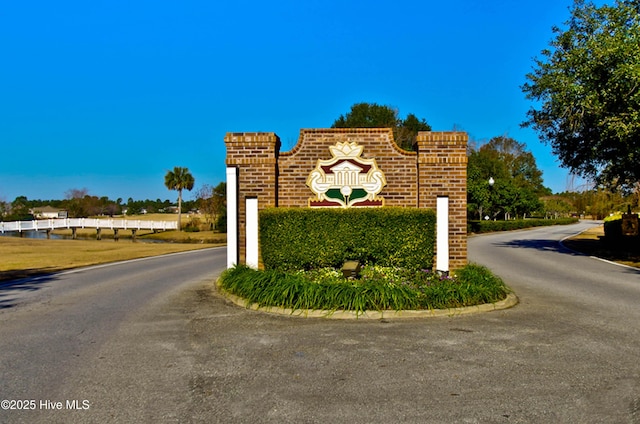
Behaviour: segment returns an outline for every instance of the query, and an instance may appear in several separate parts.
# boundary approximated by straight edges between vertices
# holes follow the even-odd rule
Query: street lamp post
[[[495,182],[496,181],[492,178],[494,177],[490,177],[488,181],[489,186],[489,190],[490,196],[488,197],[491,197],[491,194],[493,186]],[[487,214],[484,218],[485,220],[489,220],[489,216]],[[490,201],[489,203],[491,203]]]

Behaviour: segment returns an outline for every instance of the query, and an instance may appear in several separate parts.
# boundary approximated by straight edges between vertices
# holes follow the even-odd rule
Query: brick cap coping
[[[325,134],[333,136],[337,134],[360,136],[373,136],[386,134],[389,138],[389,144],[398,154],[406,156],[416,156],[418,152],[405,150],[398,146],[394,138],[392,128],[302,128],[300,131],[298,140],[296,144],[291,150],[284,152],[279,152],[279,155],[284,157],[289,156],[294,156],[303,149],[307,135]]]
[[[477,313],[508,309],[517,305],[519,301],[517,296],[513,293],[509,293],[505,299],[500,302],[465,307],[444,309],[418,310],[406,310],[396,311],[392,310],[382,311],[368,311],[358,314],[354,311],[336,310],[338,311],[321,310],[293,309],[277,307],[261,307],[257,304],[247,305],[246,299],[240,297],[229,293],[220,287],[218,278],[215,284],[215,288],[221,295],[235,304],[250,310],[280,315],[305,318],[320,318],[342,320],[351,319],[370,320],[393,319],[412,319],[419,318],[452,317]]]

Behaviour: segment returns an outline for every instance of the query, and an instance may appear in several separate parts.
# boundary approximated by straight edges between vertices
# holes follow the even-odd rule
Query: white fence
[[[53,219],[26,221],[22,221],[0,222],[0,233],[10,232],[35,231],[42,231],[58,229],[80,228],[121,229],[150,230],[177,230],[177,221],[146,221],[142,220],[108,219],[74,218],[67,218],[65,219]]]

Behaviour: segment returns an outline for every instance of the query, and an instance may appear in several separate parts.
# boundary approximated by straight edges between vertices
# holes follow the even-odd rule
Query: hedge
[[[302,208],[271,208],[261,211],[259,217],[259,230],[262,260],[265,268],[284,271],[313,269],[325,267],[340,268],[346,260],[357,260],[363,263],[412,269],[429,269],[433,268],[436,218],[434,211],[427,209],[386,207],[382,208],[320,209]]]
[[[541,226],[562,225],[572,224],[578,222],[578,218],[561,218],[557,219],[533,219],[519,220],[497,221],[492,221],[488,220],[482,221],[468,221],[467,228],[467,233],[482,233],[498,231],[507,231]]]
[[[626,236],[622,234],[622,215],[618,214],[605,218],[604,223],[604,238],[607,243],[619,243],[619,247],[627,249],[636,249],[640,248],[640,235],[634,236]]]
[[[606,239],[613,240],[622,240],[622,217],[623,216],[619,215],[612,218],[604,219],[604,234]]]

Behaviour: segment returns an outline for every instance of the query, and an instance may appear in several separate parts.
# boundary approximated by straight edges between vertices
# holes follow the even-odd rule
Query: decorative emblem
[[[355,142],[339,142],[334,146],[329,147],[333,157],[328,160],[318,160],[315,168],[307,178],[306,184],[317,197],[309,199],[309,207],[335,207],[368,206],[380,206],[384,205],[384,199],[377,196],[386,184],[386,179],[383,173],[377,166],[375,159],[360,158],[364,148]]]

